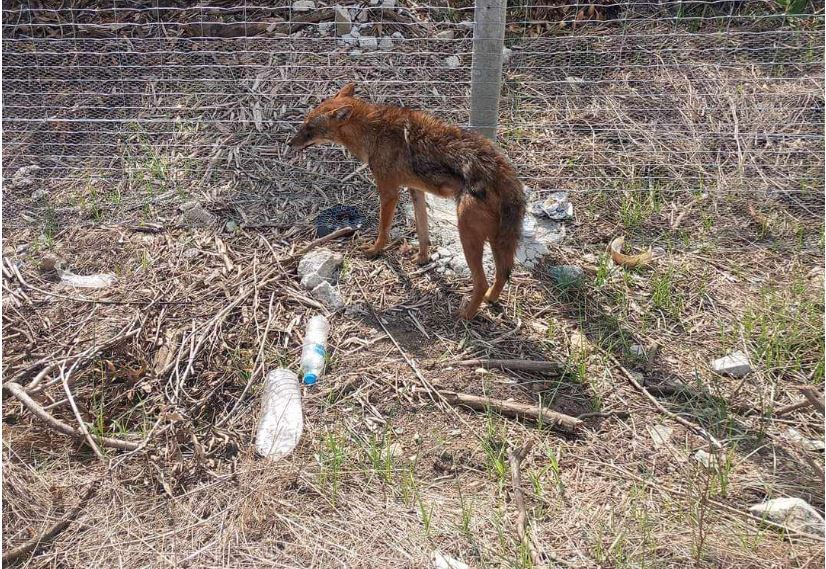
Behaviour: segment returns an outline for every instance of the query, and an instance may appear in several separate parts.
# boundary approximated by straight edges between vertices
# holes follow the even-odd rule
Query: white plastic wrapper
[[[262,398],[261,414],[257,431],[255,444],[257,453],[266,458],[276,460],[285,456],[292,452],[297,445],[303,431],[303,416],[300,385],[297,375],[288,369],[279,368],[270,372],[265,380]]]

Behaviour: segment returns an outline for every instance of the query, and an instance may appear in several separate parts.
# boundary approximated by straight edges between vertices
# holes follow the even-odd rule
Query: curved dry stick
[[[88,443],[85,439],[82,433],[78,431],[69,425],[57,419],[51,415],[38,403],[27,394],[23,387],[16,383],[11,381],[3,384],[3,389],[20,401],[24,406],[46,423],[49,427],[59,432]],[[97,442],[105,447],[113,448],[129,451],[139,449],[139,443],[106,437],[96,437]]]
[[[3,553],[2,558],[3,563],[10,563],[35,550],[47,542],[55,537],[69,525],[77,516],[90,499],[94,496],[97,491],[97,481],[91,483],[86,492],[76,505],[62,516],[59,520],[49,527],[46,531],[22,544]]]
[[[533,441],[529,441],[524,447],[518,450],[512,449],[509,452],[509,459],[511,474],[511,480],[513,488],[513,499],[517,509],[516,530],[521,543],[527,546],[534,567],[542,567],[542,559],[535,543],[532,537],[527,530],[527,522],[528,518],[523,494],[521,486],[521,474],[520,467],[522,460],[524,460],[530,451],[533,445]]]

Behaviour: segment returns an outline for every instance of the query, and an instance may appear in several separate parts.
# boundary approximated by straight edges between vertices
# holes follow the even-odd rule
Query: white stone
[[[508,61],[512,53],[512,49],[505,47],[502,48],[502,53],[503,63],[509,62]]]
[[[341,37],[341,41],[342,41],[344,45],[355,46],[356,46],[358,42],[358,38],[348,33],[342,36]]]
[[[629,347],[629,352],[633,355],[639,357],[644,357],[645,355],[645,349],[641,346],[637,344],[634,344]]]
[[[351,57],[356,58],[361,56],[363,52],[360,50],[358,49],[354,49],[350,51],[349,54]]]
[[[444,247],[438,247],[437,249],[437,253],[438,253],[440,257],[446,258],[450,258],[456,255],[455,254],[455,253],[449,249],[448,249]]]
[[[371,51],[378,49],[378,42],[376,37],[372,36],[362,36],[358,38],[358,46],[363,50]]]
[[[786,432],[788,438],[793,442],[797,443],[805,449],[811,451],[823,451],[826,446],[824,443],[823,439],[811,439],[807,438],[797,430],[791,427],[789,427]]]
[[[748,509],[751,513],[763,519],[791,530],[821,536],[824,532],[824,520],[818,511],[803,499],[789,497],[772,499],[760,504],[753,505]]]
[[[667,445],[673,432],[672,428],[666,425],[657,424],[648,428],[650,434],[655,448],[660,448]]]
[[[324,281],[312,290],[311,295],[317,300],[332,310],[337,310],[343,307],[344,303],[335,287],[333,287],[329,282]]]
[[[447,57],[444,61],[445,66],[451,69],[458,69],[461,65],[461,61],[459,57],[455,55]]]
[[[400,41],[405,39],[402,33],[397,31],[391,35],[391,37],[392,39]]]
[[[292,10],[295,12],[307,12],[315,9],[315,2],[312,0],[296,0],[292,5]]]
[[[450,40],[454,39],[455,35],[454,31],[450,29],[440,31],[435,34],[436,39],[443,40]]]
[[[719,470],[719,458],[716,456],[711,454],[706,451],[701,449],[697,451],[694,455],[694,459],[701,464],[707,469],[712,470]]]
[[[393,40],[389,37],[383,37],[379,42],[378,47],[379,45],[379,49],[386,51],[391,50],[393,46]]]
[[[336,33],[339,37],[349,33],[352,27],[352,21],[349,12],[344,6],[337,5],[334,10],[334,14]]]
[[[35,174],[42,168],[37,165],[28,165],[20,168],[15,172],[9,184],[10,188],[24,188],[34,183],[35,179]]]
[[[312,290],[320,284],[327,280],[316,273],[310,273],[301,278],[300,283],[302,287],[308,290]]]
[[[319,33],[324,36],[329,35],[332,31],[334,27],[334,22],[320,22],[318,26]]]
[[[742,378],[752,371],[748,357],[744,352],[738,350],[727,355],[712,362],[712,368],[716,373],[728,375],[738,378]]]
[[[395,0],[383,0],[382,3],[382,7],[385,8],[393,8],[397,5]]]
[[[358,38],[361,34],[359,25],[353,25],[353,26],[350,32],[349,32],[351,36]]]
[[[298,267],[298,274],[303,279],[306,275],[317,274],[322,280],[331,281],[336,271],[343,262],[343,255],[327,249],[321,248],[307,253],[300,261]]]

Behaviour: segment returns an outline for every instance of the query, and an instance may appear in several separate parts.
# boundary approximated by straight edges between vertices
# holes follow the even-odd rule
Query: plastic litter
[[[360,229],[365,222],[365,218],[358,208],[339,204],[319,212],[316,218],[316,229],[318,237],[323,237],[339,229],[350,227],[354,229]]]
[[[300,387],[297,375],[288,369],[280,368],[269,372],[265,380],[262,398],[262,408],[255,441],[256,451],[263,457],[274,460],[287,455],[296,447],[303,431],[303,418]]]
[[[62,283],[71,286],[81,288],[106,288],[113,285],[116,280],[115,274],[97,274],[84,276],[74,274],[68,271],[58,270],[59,275]]]
[[[318,315],[311,318],[307,326],[302,352],[301,361],[301,367],[303,375],[303,382],[307,385],[311,385],[315,384],[323,373],[326,361],[326,344],[329,331],[329,323],[326,317],[322,315]]]

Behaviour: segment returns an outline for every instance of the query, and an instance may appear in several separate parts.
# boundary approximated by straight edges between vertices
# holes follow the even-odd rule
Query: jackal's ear
[[[329,115],[332,118],[341,122],[344,122],[351,117],[353,110],[353,106],[347,105],[336,109],[330,112]]]
[[[355,92],[355,87],[356,87],[355,83],[348,83],[340,90],[336,96],[336,98],[350,97],[354,96]]]

